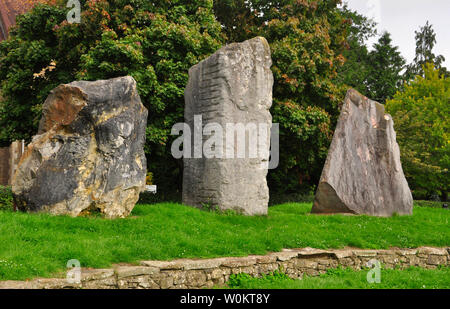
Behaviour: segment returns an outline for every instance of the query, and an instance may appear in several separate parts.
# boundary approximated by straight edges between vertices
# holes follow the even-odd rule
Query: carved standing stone
[[[43,113],[38,132],[22,157],[12,185],[15,201],[19,209],[26,211],[35,211],[76,216],[85,211],[98,211],[110,218],[127,216],[132,210],[145,186],[146,168],[146,159],[144,151],[146,125],[148,112],[142,104],[136,88],[136,82],[131,76],[93,82],[79,81],[59,86],[52,91],[43,106]]]
[[[189,71],[189,80],[185,93],[185,121],[190,127],[192,132],[192,145],[194,145],[194,116],[202,115],[202,127],[209,123],[216,123],[225,129],[228,124],[239,124],[248,125],[255,124],[260,128],[265,124],[270,131],[272,116],[269,111],[272,104],[273,75],[270,68],[272,64],[269,45],[263,37],[258,37],[241,43],[229,44],[207,59],[192,67]],[[234,210],[247,215],[262,215],[267,214],[269,195],[266,179],[267,173],[267,166],[263,166],[268,162],[270,142],[270,132],[266,136],[258,131],[256,136],[251,137],[253,142],[255,138],[265,140],[265,148],[260,150],[257,158],[250,156],[247,150],[244,158],[231,158],[226,156],[228,147],[233,147],[237,150],[237,142],[227,138],[223,133],[223,157],[207,158],[184,158],[183,197],[183,204],[199,207],[217,207],[221,210]],[[247,134],[246,146],[248,151],[249,144],[249,134]],[[210,136],[203,136],[204,143]]]
[[[413,201],[412,196],[403,172],[400,160],[400,153],[395,134],[392,117],[385,113],[384,106],[363,96],[351,88],[347,94],[323,171],[316,194],[312,213],[343,213],[364,214],[376,216],[390,216],[396,213],[404,215],[412,214]]]

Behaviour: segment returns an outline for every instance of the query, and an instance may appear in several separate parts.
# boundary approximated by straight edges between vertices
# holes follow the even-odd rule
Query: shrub
[[[14,208],[13,197],[11,187],[7,186],[0,186],[0,210],[3,211],[12,211]]]
[[[417,200],[414,202],[416,206],[425,207],[438,208],[442,208],[444,203],[435,201],[419,200]]]

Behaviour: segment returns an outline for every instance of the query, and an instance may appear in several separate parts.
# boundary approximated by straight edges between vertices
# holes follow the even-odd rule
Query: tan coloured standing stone
[[[38,132],[26,149],[20,161],[12,186],[16,204],[20,210],[43,212],[76,216],[87,211],[99,211],[109,218],[127,216],[132,210],[145,186],[146,170],[146,158],[144,153],[145,135],[148,112],[141,102],[136,87],[136,82],[131,76],[91,82],[79,81],[59,86],[52,91],[43,106],[43,113]]]

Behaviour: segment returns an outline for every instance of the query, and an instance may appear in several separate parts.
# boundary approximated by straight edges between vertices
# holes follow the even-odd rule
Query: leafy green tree
[[[428,63],[434,63],[435,67],[439,69],[443,75],[444,74],[449,77],[449,73],[446,68],[442,67],[442,64],[445,60],[444,56],[440,55],[436,56],[433,52],[433,49],[436,43],[436,34],[433,29],[431,24],[427,21],[424,27],[421,27],[419,31],[415,31],[416,48],[415,52],[416,54],[413,63],[409,64],[405,73],[405,79],[408,80],[413,79],[417,75],[424,75],[423,67]]]
[[[67,75],[57,70],[48,70],[45,78],[38,78],[36,74],[47,68],[56,56],[58,42],[56,34],[53,30],[54,26],[63,21],[65,17],[64,11],[56,7],[44,5],[38,5],[31,13],[18,17],[18,26],[11,29],[9,39],[0,43],[0,72],[1,90],[3,98],[0,104],[0,143],[6,145],[17,139],[29,139],[36,131],[40,115],[40,107],[49,91],[63,81],[67,81]]]
[[[387,100],[386,109],[393,116],[399,145],[401,150],[401,158],[404,171],[415,198],[420,199],[428,198],[434,194],[440,194],[443,200],[447,199],[449,188],[449,179],[448,170],[450,166],[450,78],[442,76],[439,70],[430,63],[423,66],[424,76],[418,75],[411,83],[406,85],[403,91],[395,94],[392,100]]]
[[[30,12],[18,17],[18,26],[12,30],[10,39],[0,43],[0,79],[4,99],[0,105],[0,142],[5,143],[22,138],[29,140],[36,131],[42,105],[50,90],[60,84],[80,79],[91,80],[130,75],[136,79],[139,93],[149,112],[146,152],[149,157],[148,166],[161,189],[177,189],[181,187],[181,161],[173,159],[170,153],[171,140],[170,131],[173,124],[183,121],[184,99],[184,89],[188,79],[188,69],[220,48],[223,42],[221,25],[215,19],[212,0],[191,1],[187,0],[168,1],[164,0],[83,0],[82,6],[81,24],[69,24],[66,20],[66,0],[55,6],[38,5]]]
[[[251,6],[248,0],[214,0],[214,9],[215,15],[222,25],[227,38],[227,42],[239,42],[244,41],[252,36],[253,34],[258,32],[257,28],[259,27],[260,21],[256,11]]]
[[[366,83],[367,83],[368,92],[365,95],[383,104],[397,92],[398,87],[400,87],[403,79],[401,72],[404,68],[406,62],[399,52],[397,47],[392,46],[392,40],[388,32],[384,32],[377,43],[374,46],[374,50],[369,52],[368,59],[370,65]]]

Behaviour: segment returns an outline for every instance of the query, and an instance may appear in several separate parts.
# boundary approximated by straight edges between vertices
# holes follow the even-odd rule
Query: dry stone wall
[[[17,289],[51,289],[72,288],[95,289],[187,289],[210,288],[214,286],[223,286],[232,274],[246,273],[256,277],[278,270],[282,271],[292,278],[299,279],[305,275],[314,276],[325,273],[327,269],[340,267],[349,267],[355,270],[362,270],[370,260],[376,259],[386,268],[398,267],[404,269],[412,266],[416,266],[428,269],[436,269],[439,265],[450,266],[450,248],[440,248],[422,247],[417,249],[362,250],[358,249],[322,250],[309,248],[299,249],[287,249],[277,253],[271,253],[267,255],[232,258],[198,259],[183,259],[171,261],[142,261],[139,266],[125,265],[117,265],[111,269],[83,269],[80,283],[69,284],[66,279],[37,279],[25,282],[21,281],[0,281],[0,288]]]

